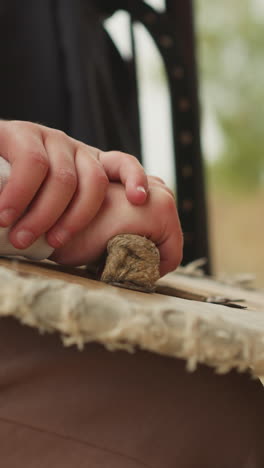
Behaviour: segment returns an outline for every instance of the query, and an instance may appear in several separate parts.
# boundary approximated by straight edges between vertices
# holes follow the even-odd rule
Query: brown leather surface
[[[123,352],[112,353],[95,344],[87,346],[81,353],[74,348],[63,348],[56,334],[41,336],[35,330],[22,326],[12,319],[0,319],[0,466],[4,468],[80,468],[84,467],[95,468],[230,468],[264,468],[264,451],[262,442],[264,430],[264,392],[260,383],[251,379],[247,374],[239,375],[234,372],[224,376],[216,376],[211,369],[202,366],[193,375],[185,372],[185,362],[140,351],[133,355]]]

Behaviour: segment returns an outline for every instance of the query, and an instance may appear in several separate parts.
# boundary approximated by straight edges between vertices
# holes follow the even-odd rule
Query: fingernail
[[[55,231],[49,234],[48,243],[53,247],[58,248],[60,247],[68,241],[70,237],[70,233],[66,230],[64,229],[60,229],[57,231]]]
[[[147,193],[146,189],[142,186],[137,186],[137,191],[143,192],[145,195]]]
[[[7,208],[0,213],[0,224],[2,227],[6,227],[8,226],[14,221],[16,213],[14,208]]]
[[[35,235],[31,232],[26,230],[23,230],[16,233],[16,240],[19,246],[19,248],[26,248],[32,244],[35,239]]]

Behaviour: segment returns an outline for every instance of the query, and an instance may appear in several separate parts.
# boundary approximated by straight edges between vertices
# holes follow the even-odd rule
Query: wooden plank
[[[25,261],[14,261],[3,258],[0,262],[0,316],[13,316],[23,323],[44,331],[60,333],[65,344],[82,346],[91,341],[102,343],[109,349],[126,349],[130,351],[138,347],[153,352],[187,360],[189,369],[194,370],[198,362],[213,366],[218,372],[226,372],[235,367],[241,370],[251,369],[255,375],[264,375],[264,314],[260,313],[260,308],[240,310],[218,305],[163,295],[156,293],[150,294],[114,287],[85,277],[82,269],[60,268],[47,263],[32,263]],[[176,278],[169,276],[161,281],[171,280],[174,285]],[[188,278],[182,278],[185,286]],[[202,285],[204,280],[197,279]],[[206,283],[205,291],[209,291]]]
[[[231,301],[241,299],[241,303],[251,309],[257,311],[264,312],[264,292],[262,291],[252,289],[248,289],[237,286],[230,286],[207,276],[201,277],[193,277],[175,273],[166,276],[160,280],[159,279],[157,290],[161,293],[166,293],[172,295],[178,296],[185,293],[187,298],[200,300],[204,300],[205,297],[219,296],[229,298]]]

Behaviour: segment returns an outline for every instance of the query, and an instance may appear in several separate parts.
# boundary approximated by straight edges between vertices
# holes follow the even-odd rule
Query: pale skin
[[[172,193],[161,180],[155,177],[148,177],[149,193],[147,201],[141,206],[137,206],[133,205],[127,200],[124,187],[120,184],[116,183],[110,183],[103,204],[97,214],[87,227],[68,243],[63,247],[55,251],[51,258],[59,263],[75,265],[81,265],[97,259],[104,251],[109,239],[118,234],[123,233],[129,233],[145,236],[153,241],[159,249],[160,255],[160,272],[161,276],[177,268],[181,261],[182,257],[183,239],[174,198]]]
[[[160,250],[162,275],[176,268],[181,261],[182,249],[182,235],[173,194],[160,179],[146,176],[145,171],[134,156],[116,151],[104,152],[73,139],[63,132],[30,122],[14,121],[0,121],[0,153],[11,165],[11,175],[0,197],[0,227],[12,226],[9,238],[14,247],[22,249],[28,247],[41,235],[45,233],[47,242],[55,249],[52,259],[60,263],[78,265],[87,263],[99,257],[105,249],[108,240],[116,234],[129,233],[144,235],[153,240]]]
[[[29,122],[13,121],[0,121],[0,153],[12,166],[11,176],[0,198],[0,226],[5,227],[16,223],[10,234],[11,241],[16,248],[25,248],[32,244],[41,234],[47,233],[47,239],[51,246],[59,247],[67,242],[73,236],[82,230],[93,218],[98,211],[104,199],[109,181],[117,180],[124,184],[128,199],[131,203],[140,204],[145,202],[148,188],[147,177],[142,167],[133,156],[115,151],[104,152],[73,139],[60,131]]]

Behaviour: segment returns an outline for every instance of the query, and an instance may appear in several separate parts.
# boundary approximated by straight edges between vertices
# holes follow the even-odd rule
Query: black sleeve
[[[65,131],[74,137],[102,149],[118,149],[138,155],[140,151],[139,140],[136,87],[128,63],[123,60],[103,28],[102,10],[92,1],[70,0],[7,0],[1,3],[5,5],[0,10],[0,52],[1,62],[0,85],[0,100],[1,118],[33,121]]]

